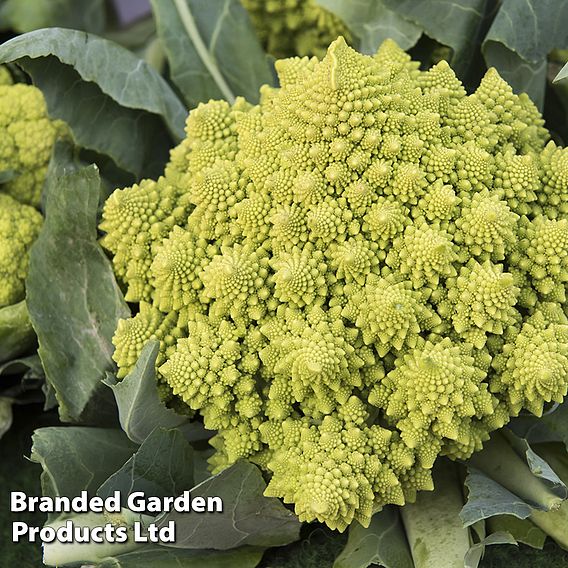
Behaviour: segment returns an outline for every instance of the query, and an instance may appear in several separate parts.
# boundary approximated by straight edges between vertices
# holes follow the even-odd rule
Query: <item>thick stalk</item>
[[[400,509],[411,551],[415,568],[463,568],[465,555],[470,547],[469,529],[463,527],[459,515],[463,502],[462,490],[455,464],[448,460],[440,460],[434,471],[434,492],[419,492],[415,503],[406,505]]]
[[[542,511],[534,511],[530,518],[538,527],[555,540],[558,545],[567,550],[568,550],[568,501],[564,501],[558,510],[546,512]],[[561,480],[568,485],[568,454],[564,445],[560,443],[548,443],[546,444],[538,444],[534,449],[552,468]]]
[[[568,551],[568,501],[564,501],[557,510],[551,511],[534,511],[529,518],[537,526],[548,535],[560,546]]]
[[[490,441],[486,443],[482,451],[473,455],[468,461],[470,465],[478,469],[508,490],[529,503],[541,507],[546,510],[553,510],[558,508],[563,500],[552,491],[549,487],[533,474],[526,463],[514,450],[505,438],[500,433],[495,433]]]

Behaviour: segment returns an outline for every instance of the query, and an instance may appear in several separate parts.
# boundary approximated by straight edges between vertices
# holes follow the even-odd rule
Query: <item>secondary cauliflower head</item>
[[[24,299],[25,293],[25,279],[27,275],[29,258],[29,249],[39,234],[42,222],[42,215],[32,207],[20,203],[8,195],[0,193],[0,308],[16,303]]]
[[[147,339],[160,339],[159,378],[215,431],[212,465],[216,472],[242,457],[254,461],[272,476],[266,492],[294,505],[301,520],[318,520],[343,531],[355,518],[365,526],[379,507],[414,500],[417,491],[432,488],[431,469],[439,454],[466,460],[496,430],[524,408],[540,416],[546,404],[566,396],[568,371],[566,284],[568,277],[568,151],[554,146],[533,103],[524,95],[516,96],[495,70],[489,70],[474,94],[468,94],[445,61],[425,72],[391,41],[385,42],[374,57],[357,54],[340,38],[332,43],[323,59],[293,58],[276,62],[281,88],[263,88],[260,105],[213,101],[190,112],[186,139],[174,152],[163,178],[116,191],[106,203],[101,229],[129,301],[142,302],[139,314],[119,326],[114,339],[121,376],[130,370]]]
[[[339,35],[349,36],[349,31],[343,22],[335,15],[319,5],[315,0],[240,0],[250,15],[254,26],[261,41],[266,50],[275,57],[287,57],[292,55],[309,56],[323,56],[329,43]]]
[[[22,84],[2,84],[0,86],[0,171],[11,171],[15,176],[1,186],[1,190],[11,195],[19,201],[36,207],[39,206],[41,192],[53,146],[57,138],[66,131],[62,121],[54,121],[49,118],[43,94],[34,86]]]

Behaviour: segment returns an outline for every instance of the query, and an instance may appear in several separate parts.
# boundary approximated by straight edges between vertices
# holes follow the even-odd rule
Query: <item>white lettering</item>
[[[28,525],[24,522],[19,521],[12,523],[12,542],[19,542],[20,537],[26,534],[29,529]]]
[[[134,512],[145,512],[144,492],[134,492],[128,496],[127,503],[127,508]]]
[[[11,494],[11,503],[10,510],[14,513],[27,511],[28,506],[27,501],[27,497],[25,493],[20,491],[12,491]]]
[[[217,496],[211,496],[207,498],[207,511],[210,512],[223,512],[223,502],[221,498]]]

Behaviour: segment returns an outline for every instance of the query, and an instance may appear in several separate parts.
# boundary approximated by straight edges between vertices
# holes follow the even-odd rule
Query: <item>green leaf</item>
[[[553,441],[559,441],[563,442],[568,450],[568,399],[551,411],[541,417],[527,416],[519,417],[511,421],[509,428],[519,436],[526,439],[530,443],[537,443]]]
[[[482,50],[488,66],[495,66],[504,79],[508,81],[516,92],[527,92],[540,109],[544,102],[544,91],[546,79],[546,55],[554,49],[568,47],[568,28],[566,24],[568,17],[568,3],[563,0],[504,0],[483,43]]]
[[[109,156],[119,167],[140,177],[158,174],[168,158],[168,130],[177,139],[183,138],[184,121],[187,114],[183,105],[165,81],[153,68],[126,49],[105,39],[78,31],[58,28],[50,28],[21,35],[0,46],[0,62],[16,62],[31,75],[36,85],[43,91],[50,115],[64,120],[70,127],[74,139],[78,146]]]
[[[465,527],[469,526],[478,521],[497,515],[507,514],[522,519],[529,517],[532,511],[531,507],[523,500],[503,487],[498,483],[473,467],[469,466],[465,484],[468,490],[468,498],[460,513],[460,517]]]
[[[568,79],[568,63],[564,65],[560,71],[556,76],[553,81],[555,83],[560,82],[558,81],[566,80],[567,77]]]
[[[547,462],[547,461],[533,451],[526,439],[520,438],[506,428],[503,433],[511,445],[519,455],[524,456],[532,474],[537,477],[556,495],[563,500],[568,499],[568,489],[561,479]]]
[[[386,5],[384,0],[351,0],[347,2],[343,0],[316,0],[318,4],[330,11],[343,20],[350,30],[359,40],[358,48],[362,53],[374,54],[383,41],[389,38],[395,40],[402,49],[408,49],[416,44],[422,33],[422,29]]]
[[[225,550],[245,545],[269,547],[285,545],[298,539],[301,524],[292,512],[285,508],[278,499],[263,497],[263,491],[267,487],[261,473],[256,466],[248,462],[241,461],[194,487],[191,491],[191,498],[215,496],[220,497],[223,503],[223,513],[212,513],[205,515],[191,515],[174,512],[166,513],[160,516],[157,521],[158,526],[166,526],[171,519],[176,523],[178,537],[176,543],[167,546],[179,548]]]
[[[129,317],[129,312],[116,281],[109,261],[97,242],[96,220],[100,182],[96,165],[71,172],[59,163],[65,163],[63,147],[57,146],[45,189],[46,218],[39,236],[31,249],[29,273],[27,281],[28,305],[31,320],[38,337],[39,353],[47,379],[55,391],[59,404],[60,416],[63,421],[103,421],[116,414],[112,393],[102,383],[105,372],[115,368],[111,357],[113,350],[111,340],[119,319]]]
[[[464,74],[477,48],[476,42],[479,29],[483,20],[486,0],[383,0],[386,6],[395,13],[413,23],[426,33],[429,37],[453,49],[453,55],[451,61],[452,66],[458,75]]]
[[[263,549],[248,547],[227,551],[168,549],[164,547],[153,546],[114,557],[106,558],[91,568],[253,568],[258,565],[262,557]]]
[[[193,484],[193,453],[192,448],[180,432],[176,430],[167,430],[158,428],[151,433],[132,457],[115,473],[108,478],[101,486],[97,492],[99,496],[105,498],[112,495],[114,491],[120,491],[124,507],[127,498],[132,492],[141,491],[148,497],[155,497],[178,496],[185,490],[189,490]]]
[[[0,309],[0,363],[8,361],[29,351],[35,345],[35,334],[30,319],[25,300],[18,303]]]
[[[244,96],[251,104],[259,101],[259,87],[264,84],[273,84],[274,78],[269,61],[261,47],[247,13],[238,0],[174,0],[170,1],[152,0],[152,5],[159,35],[169,61],[171,78],[180,90],[187,104],[191,107],[211,99],[225,99],[232,103],[236,96]]]
[[[413,568],[413,563],[403,526],[398,511],[395,507],[386,507],[380,512],[374,515],[368,528],[364,528],[358,523],[354,523],[350,526],[348,540],[344,549],[335,561],[333,568],[366,568],[371,565],[378,564],[387,568]]]
[[[15,359],[13,359],[0,365],[0,376],[4,374],[8,375],[19,374],[23,374],[24,379],[41,379],[45,377],[38,354],[34,354],[29,356]]]
[[[486,523],[491,533],[498,532],[502,532],[509,533],[516,541],[538,549],[542,549],[546,539],[546,534],[528,519],[522,519],[509,515],[499,515],[487,519]]]
[[[12,410],[12,400],[4,397],[0,397],[0,439],[10,428],[12,424],[13,417]]]
[[[119,469],[132,455],[136,450],[136,446],[119,430],[114,429],[79,427],[49,427],[36,430],[32,437],[33,444],[30,459],[43,467],[42,486],[44,495],[52,497],[60,495],[71,497],[78,496],[84,489],[91,495],[95,495],[97,489],[108,477]]]
[[[6,0],[0,9],[0,17],[3,29],[8,26],[18,33],[24,33],[41,28],[57,26],[87,31],[101,34],[106,24],[106,8],[104,0]]]
[[[159,341],[150,341],[143,348],[139,358],[131,373],[119,382],[106,380],[105,382],[113,391],[118,406],[120,425],[131,440],[141,444],[156,427],[174,428],[187,421],[187,417],[178,415],[172,410],[165,407],[159,396],[156,381],[155,363],[159,348]]]
[[[466,554],[464,560],[464,568],[477,568],[482,557],[486,546],[498,544],[517,544],[514,538],[510,534],[503,532],[494,533],[486,537],[480,542],[473,545]]]

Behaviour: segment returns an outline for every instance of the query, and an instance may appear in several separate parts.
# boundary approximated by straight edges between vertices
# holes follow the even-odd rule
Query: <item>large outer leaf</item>
[[[515,419],[511,422],[509,427],[519,436],[525,439],[530,443],[536,443],[554,441],[562,441],[568,450],[568,398],[551,412],[541,417],[527,416],[523,416]]]
[[[232,103],[237,96],[242,96],[252,103],[258,102],[259,88],[262,84],[272,84],[274,80],[269,61],[261,47],[247,13],[238,0],[152,0],[152,5],[157,24],[158,31],[169,61],[171,77],[180,90],[187,104],[191,107],[211,99],[223,98]]]
[[[412,47],[418,40],[422,33],[422,29],[410,21],[400,12],[395,12],[382,0],[315,0],[318,4],[335,14],[344,21],[350,30],[359,40],[358,48],[362,53],[373,54],[384,40],[390,38],[394,40],[404,49]]]
[[[93,496],[101,484],[130,458],[136,447],[120,430],[99,428],[73,427],[49,427],[36,430],[33,435],[33,444],[31,454],[31,460],[41,464],[43,469],[42,480],[43,494],[50,497],[61,495],[71,497],[78,496],[83,489]]]
[[[142,550],[107,558],[91,568],[254,568],[260,561],[264,550],[247,546],[235,550],[225,551],[197,550],[167,549],[155,546],[156,547],[146,547]]]
[[[191,491],[191,497],[202,496],[219,496],[223,502],[223,513],[215,513],[191,515],[173,512],[163,514],[157,521],[158,526],[165,526],[173,519],[177,528],[177,542],[167,546],[195,549],[208,548],[224,550],[246,545],[259,546],[282,546],[298,539],[301,525],[293,513],[287,510],[277,498],[264,498],[263,493],[266,485],[258,468],[249,462],[241,461],[196,486]]]
[[[193,484],[193,469],[192,448],[180,432],[176,430],[166,430],[158,428],[152,432],[132,457],[117,471],[106,480],[98,490],[97,494],[105,498],[112,495],[114,491],[120,491],[122,502],[125,507],[128,495],[136,491],[142,491],[148,497],[162,497],[179,495],[185,490],[189,490]]]
[[[4,362],[27,352],[35,344],[35,334],[31,324],[25,301],[24,301],[0,309],[0,363]]]
[[[544,93],[546,78],[546,55],[555,48],[568,48],[568,3],[564,0],[504,0],[483,44],[483,52],[488,66],[496,66],[503,78],[509,82],[516,92],[526,92],[541,109],[544,102]]]
[[[31,32],[17,37],[0,46],[0,62],[16,62],[26,70],[44,93],[50,115],[64,120],[69,124],[74,138],[79,146],[110,156],[119,167],[138,176],[156,174],[167,159],[168,137],[166,126],[176,139],[182,139],[186,112],[182,104],[165,81],[153,68],[126,49],[112,42],[83,32],[58,28],[51,28]]]
[[[393,507],[387,507],[380,512],[374,515],[368,528],[364,528],[358,523],[354,523],[350,526],[348,541],[344,549],[334,563],[333,568],[366,568],[371,565],[378,564],[387,568],[413,568],[412,559],[401,520],[397,509]]]
[[[45,187],[46,218],[39,236],[31,249],[29,274],[27,282],[28,306],[31,320],[38,337],[40,355],[47,379],[53,388],[60,406],[60,418],[65,421],[100,421],[116,414],[112,393],[101,383],[106,371],[114,369],[111,339],[119,319],[128,317],[129,312],[113,274],[111,265],[97,242],[96,221],[100,182],[96,165],[74,171],[65,170],[58,160],[64,160],[59,145]]]
[[[520,519],[511,515],[499,515],[487,519],[486,524],[490,533],[499,532],[504,532],[508,533],[518,542],[525,544],[534,548],[542,549],[546,539],[546,534],[528,519]]]
[[[482,541],[475,544],[471,547],[465,556],[464,561],[464,568],[477,568],[482,557],[486,546],[491,545],[513,544],[517,544],[514,538],[509,534],[505,532],[498,532],[490,535],[483,539]]]
[[[458,74],[464,74],[475,52],[477,37],[484,15],[486,0],[383,0],[386,6],[394,12],[419,26],[428,36],[453,49],[452,66]]]
[[[155,363],[160,343],[152,341],[145,345],[135,366],[129,375],[119,382],[104,381],[113,391],[118,406],[120,425],[131,440],[137,443],[142,443],[155,427],[172,428],[176,427],[187,421],[186,417],[176,414],[173,410],[166,408],[159,397],[156,380]]]
[[[526,502],[503,487],[498,483],[474,468],[469,467],[465,485],[468,489],[468,499],[461,511],[460,516],[465,526],[469,526],[481,520],[497,515],[508,514],[523,520],[531,515],[532,509]]]

